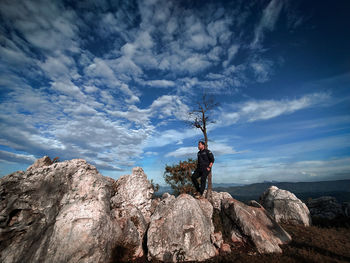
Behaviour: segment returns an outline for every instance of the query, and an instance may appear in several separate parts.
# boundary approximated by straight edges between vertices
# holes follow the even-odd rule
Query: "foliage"
[[[154,191],[154,193],[158,191],[160,186],[158,185],[160,184],[154,183],[153,179],[151,179],[150,182],[152,187]]]
[[[192,173],[195,169],[197,165],[196,161],[192,159],[188,159],[187,161],[180,161],[179,164],[173,165],[172,166],[166,165],[164,175],[165,182],[174,190],[174,194],[177,195],[184,193],[192,194],[195,192],[195,188],[193,186],[191,178]]]

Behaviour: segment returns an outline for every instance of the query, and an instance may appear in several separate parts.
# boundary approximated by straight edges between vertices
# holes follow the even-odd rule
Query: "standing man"
[[[199,151],[197,154],[197,167],[192,176],[192,181],[197,191],[197,195],[198,195],[202,196],[206,186],[206,180],[209,173],[210,172],[214,162],[214,157],[211,151],[205,148],[205,144],[203,141],[199,141],[198,146]],[[200,187],[197,180],[200,176],[201,182]]]

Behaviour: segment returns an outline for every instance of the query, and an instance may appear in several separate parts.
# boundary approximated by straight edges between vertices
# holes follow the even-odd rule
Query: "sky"
[[[264,0],[212,1],[199,0],[91,1],[1,0],[0,8],[0,175],[4,176],[18,170],[24,170],[41,156],[59,157],[61,161],[81,157],[97,167],[101,174],[116,179],[125,174],[130,174],[133,167],[140,165],[154,182],[164,185],[163,175],[165,167],[196,156],[198,141],[204,137],[199,130],[188,125],[189,115],[205,93],[220,104],[207,114],[215,122],[208,125],[209,149],[214,153],[213,182],[246,184],[267,181],[286,181],[293,182],[350,179],[350,1]]]

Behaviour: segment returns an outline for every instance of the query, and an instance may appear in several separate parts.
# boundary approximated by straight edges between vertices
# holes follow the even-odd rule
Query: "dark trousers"
[[[209,171],[205,168],[197,168],[194,172],[191,178],[192,178],[192,181],[197,191],[198,191],[202,196],[206,186],[206,180],[209,173]],[[200,187],[197,180],[200,176],[201,180],[201,182]]]

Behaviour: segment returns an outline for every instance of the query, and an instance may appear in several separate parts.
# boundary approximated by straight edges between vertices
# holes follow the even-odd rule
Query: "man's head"
[[[200,150],[204,150],[205,148],[205,143],[203,141],[199,141],[198,144],[198,149]]]

